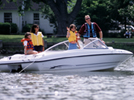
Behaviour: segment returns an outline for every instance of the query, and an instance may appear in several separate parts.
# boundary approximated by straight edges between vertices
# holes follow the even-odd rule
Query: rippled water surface
[[[20,74],[16,73],[15,74],[11,73],[0,73],[0,100],[51,100],[134,100],[134,92],[133,94],[134,88],[134,57],[126,62],[119,66],[113,71],[99,71],[95,72],[75,73],[38,73],[40,72],[34,73],[24,73]]]

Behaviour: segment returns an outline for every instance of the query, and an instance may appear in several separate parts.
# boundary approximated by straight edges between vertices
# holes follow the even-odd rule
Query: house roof
[[[18,10],[18,7],[22,5],[22,0],[17,0],[15,4],[15,2],[8,2],[5,0],[1,0],[2,4],[1,6],[0,4],[0,10]],[[38,4],[31,1],[31,6],[32,4],[31,8],[35,10],[39,10],[40,7],[39,6],[40,4],[44,4],[42,3]]]

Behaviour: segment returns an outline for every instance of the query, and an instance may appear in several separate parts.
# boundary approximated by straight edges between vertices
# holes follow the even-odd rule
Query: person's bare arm
[[[80,50],[80,46],[78,41],[76,41],[79,48]]]
[[[70,30],[67,26],[67,33],[66,38],[69,38],[70,33],[69,32]]]
[[[105,42],[103,40],[103,35],[102,31],[99,32],[100,38],[100,39],[105,45]]]
[[[99,32],[100,37],[101,41],[103,39],[103,35],[102,31]]]
[[[70,38],[69,37],[70,34],[68,30],[67,33],[66,38]]]
[[[42,51],[46,50],[45,49],[44,45],[45,47],[45,44],[43,39],[42,37],[43,46],[43,50]]]
[[[26,50],[27,46],[24,46],[24,52],[26,56],[27,54],[27,48]]]

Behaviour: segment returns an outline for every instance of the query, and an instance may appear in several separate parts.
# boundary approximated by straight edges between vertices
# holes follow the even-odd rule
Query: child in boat
[[[66,37],[68,38],[69,42],[69,46],[68,50],[73,49],[77,49],[77,44],[79,48],[80,50],[80,48],[79,44],[77,40],[77,36],[78,34],[76,30],[76,26],[73,24],[71,24],[69,28],[67,27],[68,32],[67,30],[67,36]]]
[[[26,34],[25,32],[25,38],[24,38],[20,41],[23,42],[24,48],[24,53],[25,55],[32,54],[37,54],[39,52],[32,50],[34,49],[33,44],[31,39],[31,35],[28,31]]]

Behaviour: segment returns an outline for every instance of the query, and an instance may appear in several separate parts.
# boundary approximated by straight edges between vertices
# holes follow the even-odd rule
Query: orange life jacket
[[[30,39],[23,38],[21,41],[21,43],[22,41],[24,46],[24,41],[27,41],[27,50],[35,48],[33,46],[32,40]]]

